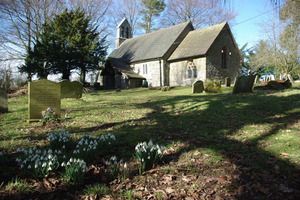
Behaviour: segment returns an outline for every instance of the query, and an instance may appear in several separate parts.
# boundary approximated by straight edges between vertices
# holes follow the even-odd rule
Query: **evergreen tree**
[[[141,10],[141,14],[143,15],[142,21],[144,22],[140,23],[140,26],[145,29],[146,33],[148,33],[154,30],[153,25],[155,17],[158,17],[160,14],[164,9],[166,5],[165,6],[164,0],[142,0],[141,2],[144,8],[144,9]]]
[[[28,53],[27,58],[27,69],[33,67],[35,73],[40,73],[40,77],[50,74],[62,73],[62,79],[69,79],[72,70],[79,70],[82,76],[82,81],[85,82],[85,75],[88,70],[99,69],[99,62],[103,61],[103,60],[106,55],[105,37],[101,40],[96,29],[97,28],[90,25],[90,18],[85,16],[85,12],[78,9],[74,11],[70,11],[65,10],[62,14],[55,16],[54,20],[44,25],[40,38],[41,38],[36,44],[33,51]]]

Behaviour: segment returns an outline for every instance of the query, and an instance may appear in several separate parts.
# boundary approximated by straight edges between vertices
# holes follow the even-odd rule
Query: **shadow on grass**
[[[263,141],[277,134],[281,130],[288,128],[299,123],[300,115],[299,109],[300,105],[300,94],[285,96],[280,96],[264,95],[267,93],[257,92],[256,94],[238,95],[219,94],[215,95],[177,96],[163,97],[163,100],[152,100],[145,103],[137,104],[136,108],[147,108],[153,110],[144,117],[140,119],[128,120],[115,123],[114,122],[86,128],[78,128],[71,132],[88,132],[101,131],[109,128],[113,128],[109,132],[115,134],[120,142],[115,151],[119,153],[118,157],[129,158],[133,155],[135,145],[139,142],[147,141],[151,139],[165,145],[170,145],[178,142],[182,142],[186,144],[179,151],[175,152],[166,159],[167,162],[174,162],[178,161],[183,153],[203,148],[211,150],[218,153],[228,160],[231,164],[235,166],[235,172],[239,178],[234,180],[232,184],[238,199],[295,199],[299,198],[300,183],[299,179],[300,171],[299,166],[288,161],[264,149],[262,145]],[[252,126],[257,129],[257,134],[243,140],[243,129],[248,126]],[[150,124],[144,123],[151,119],[154,123]],[[259,126],[264,126],[260,131]],[[213,163],[210,167],[215,167]],[[129,122],[134,122],[133,125]]]
[[[129,151],[133,155],[134,146],[139,142],[151,139],[155,140],[166,145],[171,144],[175,141],[180,141],[189,144],[172,156],[173,161],[178,160],[181,154],[185,152],[200,148],[205,148],[210,149],[222,155],[235,165],[239,178],[234,182],[234,187],[240,199],[296,199],[300,197],[299,166],[267,151],[260,144],[260,142],[276,134],[281,130],[292,126],[299,122],[300,113],[296,109],[300,107],[300,94],[280,97],[249,94],[251,95],[230,95],[188,96],[172,97],[159,101],[152,101],[138,105],[138,107],[153,109],[153,112],[147,115],[145,119],[154,119],[157,124],[150,126],[134,126],[136,127],[125,126],[119,130],[115,130],[115,134],[122,140],[122,150]],[[267,125],[263,130],[256,130],[261,133],[251,139],[241,140],[234,138],[235,134],[242,130],[245,126],[258,126],[261,125]],[[180,102],[188,105],[176,110],[176,104]],[[205,107],[201,110],[196,110],[196,104]],[[172,107],[172,111],[164,111],[167,106]],[[200,103],[205,101],[205,105]]]

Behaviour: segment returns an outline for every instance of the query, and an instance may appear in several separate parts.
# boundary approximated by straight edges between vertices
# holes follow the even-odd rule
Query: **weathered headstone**
[[[61,99],[66,98],[74,98],[78,99],[82,97],[83,88],[83,84],[77,81],[73,81],[71,82],[68,80],[64,80],[60,82],[61,88]]]
[[[47,80],[37,80],[39,81],[29,82],[28,92],[29,114],[29,120],[32,121],[41,119],[42,115],[42,111],[46,110],[47,108],[51,108],[55,109],[57,116],[60,117],[61,101],[61,85],[58,83]]]
[[[7,113],[8,111],[8,107],[7,94],[6,89],[5,89],[1,87],[0,88],[0,113]]]
[[[233,90],[233,94],[242,93],[251,93],[253,88],[254,83],[256,75],[246,75],[248,76],[243,75],[239,77],[236,80]]]
[[[230,77],[226,77],[225,79],[225,83],[226,87],[230,87],[231,85],[231,78]]]
[[[192,86],[192,93],[202,93],[204,90],[204,85],[203,81],[199,80],[198,80],[194,82]]]

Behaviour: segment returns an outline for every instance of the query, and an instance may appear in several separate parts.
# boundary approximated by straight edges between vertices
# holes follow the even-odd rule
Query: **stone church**
[[[104,88],[118,88],[122,89],[139,87],[146,82],[149,87],[166,86],[190,86],[195,80],[216,79],[222,81],[227,77],[230,77],[232,81],[241,71],[241,61],[242,57],[231,31],[228,23],[223,23],[198,30],[194,30],[193,26],[191,22],[187,22],[153,32],[137,37],[132,38],[132,31],[127,19],[123,19],[121,23],[117,26],[117,31],[116,48],[109,56],[102,72]]]

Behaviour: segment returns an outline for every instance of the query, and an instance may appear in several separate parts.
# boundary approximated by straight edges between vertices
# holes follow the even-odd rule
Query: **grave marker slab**
[[[204,85],[203,81],[199,80],[198,80],[194,82],[192,86],[192,91],[193,95],[195,93],[202,93],[204,90]]]
[[[233,90],[233,94],[244,93],[251,93],[253,88],[254,83],[256,75],[249,75],[247,76],[243,75],[239,77],[236,80]]]
[[[0,87],[0,113],[7,113],[8,111],[8,104],[7,97],[7,93],[5,88]]]
[[[83,88],[83,84],[77,81],[73,81],[71,82],[68,80],[64,80],[60,82],[61,88],[61,99],[66,98],[74,98],[78,99],[82,97]]]
[[[47,80],[37,80],[39,81],[29,82],[28,92],[29,114],[29,120],[32,121],[41,119],[42,115],[42,111],[46,110],[48,108],[54,108],[59,118],[60,117],[61,101],[61,87],[59,83],[54,82]]]

